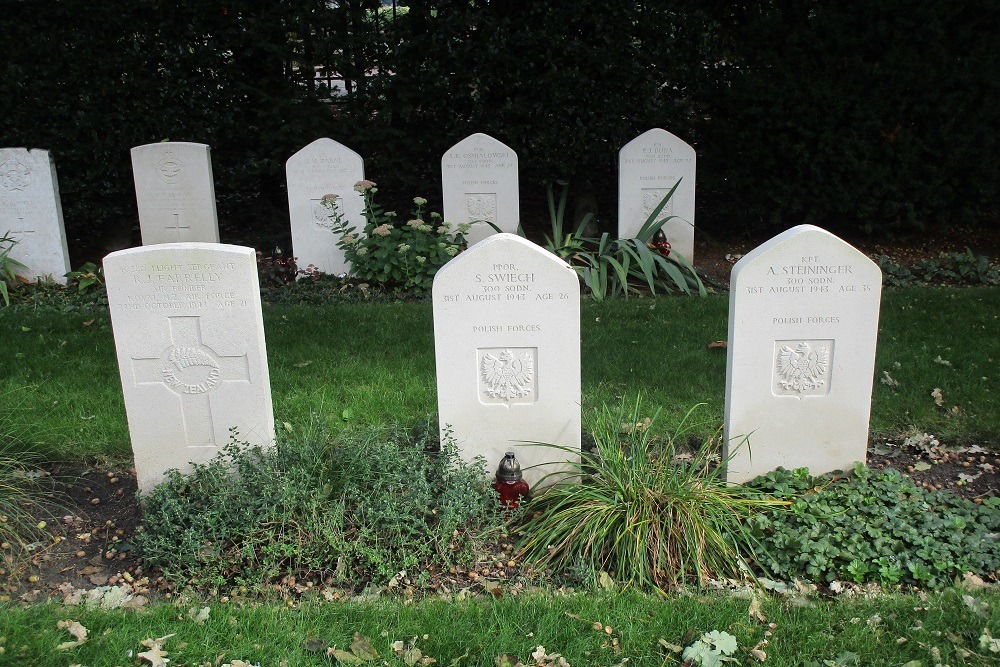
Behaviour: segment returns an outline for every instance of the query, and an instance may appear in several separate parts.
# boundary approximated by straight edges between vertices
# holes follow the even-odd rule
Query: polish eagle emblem
[[[530,353],[526,352],[520,357],[507,348],[497,355],[487,354],[483,357],[481,365],[481,372],[486,394],[491,397],[509,401],[515,398],[529,396],[532,391],[531,384],[533,376],[533,361]]]
[[[794,349],[787,345],[781,347],[777,355],[777,370],[779,377],[779,383],[782,389],[794,391],[800,393],[823,386],[829,365],[829,348],[823,347],[814,350],[807,342],[800,342]]]

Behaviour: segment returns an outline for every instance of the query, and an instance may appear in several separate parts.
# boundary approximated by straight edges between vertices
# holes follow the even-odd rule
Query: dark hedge
[[[490,133],[519,152],[525,225],[532,230],[544,225],[544,184],[569,179],[577,205],[596,210],[601,226],[615,229],[617,149],[649,127],[662,126],[693,144],[698,152],[698,225],[714,235],[758,234],[809,221],[842,232],[898,233],[960,222],[995,221],[1000,173],[997,139],[1000,128],[1000,8],[993,0],[844,2],[797,0],[740,3],[703,1],[609,3],[590,0],[409,2],[409,8],[377,7],[371,0],[271,0],[160,2],[152,0],[1,0],[0,145],[49,148],[56,159],[74,264],[138,240],[129,147],[166,139],[209,143],[212,148],[223,240],[263,247],[288,242],[283,161],[319,135],[338,139],[366,157],[366,173],[400,206],[416,194],[438,201],[440,156],[452,143],[477,130]],[[345,75],[348,94],[334,97],[311,75],[317,66]]]

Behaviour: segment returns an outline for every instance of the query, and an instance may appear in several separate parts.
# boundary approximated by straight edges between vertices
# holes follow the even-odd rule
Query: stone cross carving
[[[180,218],[181,214],[177,212],[173,212],[173,221],[168,221],[166,225],[166,229],[171,229],[176,230],[177,241],[181,241],[181,229],[190,229],[190,225],[186,222],[182,222]]]
[[[250,378],[247,354],[226,356],[218,354],[202,342],[200,316],[176,316],[167,318],[171,343],[158,357],[144,358],[131,357],[136,383],[141,385],[162,384],[180,398],[185,445],[189,447],[217,447],[211,407],[211,394],[224,382],[249,382]]]

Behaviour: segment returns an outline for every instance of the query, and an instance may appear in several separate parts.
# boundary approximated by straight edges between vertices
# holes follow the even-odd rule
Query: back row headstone
[[[439,415],[442,439],[452,436],[467,461],[484,456],[489,473],[493,473],[506,451],[514,451],[524,471],[524,479],[533,487],[546,475],[567,472],[567,461],[578,461],[581,440],[580,293],[578,276],[564,261],[519,236],[504,233],[491,236],[454,258],[436,274],[433,285],[433,306]],[[548,443],[565,449],[530,444]]]
[[[724,436],[724,457],[729,457],[727,481],[741,483],[781,466],[787,469],[806,467],[814,474],[850,469],[855,462],[864,462],[866,457],[882,277],[878,266],[858,250],[827,231],[807,224],[787,230],[745,255],[733,268],[731,277]]]
[[[191,463],[206,463],[231,439],[231,428],[240,442],[267,447],[274,442],[274,422],[255,256],[253,248],[207,243],[179,243],[121,250],[103,259],[109,306],[139,489],[146,494],[165,479],[165,471],[174,468],[189,472]]]
[[[132,148],[131,153],[142,245],[176,242],[219,242],[219,234],[210,147],[204,144],[181,142],[161,142]]]
[[[59,283],[66,284],[65,274],[71,271],[55,166],[48,150],[4,147],[0,152],[0,236],[7,235],[16,242],[10,252],[10,257],[25,266],[13,269],[17,275],[32,281],[41,278],[49,278]]]
[[[658,220],[672,216],[661,228],[674,253],[678,253],[690,262],[694,260],[695,191],[696,155],[693,147],[666,130],[654,128],[637,137],[620,149],[619,156],[619,238],[635,238],[650,215],[674,186],[679,186],[658,216]]]
[[[322,201],[325,195],[337,195],[333,205],[348,224],[362,230],[365,222],[362,213],[364,205],[363,196],[354,190],[354,185],[365,178],[363,160],[355,151],[329,138],[322,138],[314,141],[290,157],[286,164],[286,171],[293,250],[299,268],[314,267],[324,273],[338,275],[348,272],[349,265],[344,258],[344,252],[335,245],[340,237],[331,231],[335,223],[335,215]]]
[[[493,223],[503,232],[516,232],[520,219],[519,208],[518,155],[509,147],[494,138],[482,133],[475,133],[452,146],[441,159],[444,220],[452,225],[481,221]],[[477,222],[466,236],[470,246],[497,232],[489,225]]]

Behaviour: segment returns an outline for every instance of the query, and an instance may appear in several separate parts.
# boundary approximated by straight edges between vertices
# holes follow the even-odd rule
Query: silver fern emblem
[[[195,367],[199,366],[206,367],[218,368],[218,364],[205,351],[198,348],[190,347],[175,347],[169,352],[168,361],[174,364],[180,371],[190,367]]]

